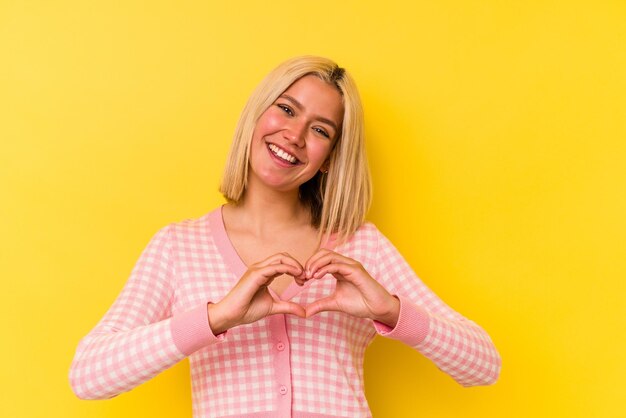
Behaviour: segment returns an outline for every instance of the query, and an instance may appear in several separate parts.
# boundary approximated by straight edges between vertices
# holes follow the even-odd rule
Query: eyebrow
[[[291,96],[287,94],[283,94],[279,97],[289,100],[296,107],[300,110],[304,110],[304,106],[297,100]],[[335,131],[339,131],[338,130],[336,123],[331,120],[324,117],[318,116],[315,118],[319,121],[327,124],[334,128]]]

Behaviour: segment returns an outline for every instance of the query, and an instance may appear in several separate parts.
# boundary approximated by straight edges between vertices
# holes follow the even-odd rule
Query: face
[[[343,107],[341,95],[337,89],[313,75],[308,75],[296,81],[261,115],[255,127],[251,144],[249,188],[260,183],[280,191],[294,191],[325,167],[333,145],[340,133],[343,114]]]

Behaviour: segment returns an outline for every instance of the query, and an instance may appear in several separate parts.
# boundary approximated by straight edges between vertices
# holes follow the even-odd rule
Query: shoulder
[[[366,221],[357,229],[350,239],[350,240],[365,241],[377,241],[381,233],[380,231],[374,223],[369,221]]]
[[[366,252],[371,254],[376,251],[382,237],[384,237],[374,223],[368,221],[364,223],[343,243],[340,246],[343,251],[352,252],[354,251],[359,252]]]
[[[397,252],[396,248],[389,238],[373,223],[368,221],[362,224],[355,232],[341,247],[343,250],[355,250],[358,252],[368,252],[373,256],[377,257],[390,252]]]
[[[201,216],[193,218],[187,218],[177,221],[171,223],[162,228],[162,231],[166,231],[170,235],[171,239],[178,241],[195,241],[205,239],[213,235],[221,229],[219,227],[222,221],[221,214],[221,207],[218,207]]]

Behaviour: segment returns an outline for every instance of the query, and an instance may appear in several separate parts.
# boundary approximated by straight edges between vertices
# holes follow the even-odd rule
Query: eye
[[[331,138],[330,137],[329,133],[325,130],[319,127],[313,127],[314,131],[318,133],[327,138]]]
[[[277,104],[277,106],[290,116],[294,116],[294,112],[293,111],[289,106],[282,104]]]

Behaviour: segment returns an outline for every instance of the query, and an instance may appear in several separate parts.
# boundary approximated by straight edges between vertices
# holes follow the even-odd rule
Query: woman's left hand
[[[309,259],[304,267],[306,273],[295,279],[299,286],[312,279],[319,279],[330,273],[337,281],[335,291],[330,295],[314,302],[306,307],[306,316],[309,317],[323,311],[337,311],[346,313],[357,317],[373,319],[394,328],[399,317],[400,304],[399,300],[391,294],[371,276],[360,263],[350,258],[326,249],[321,249]]]

